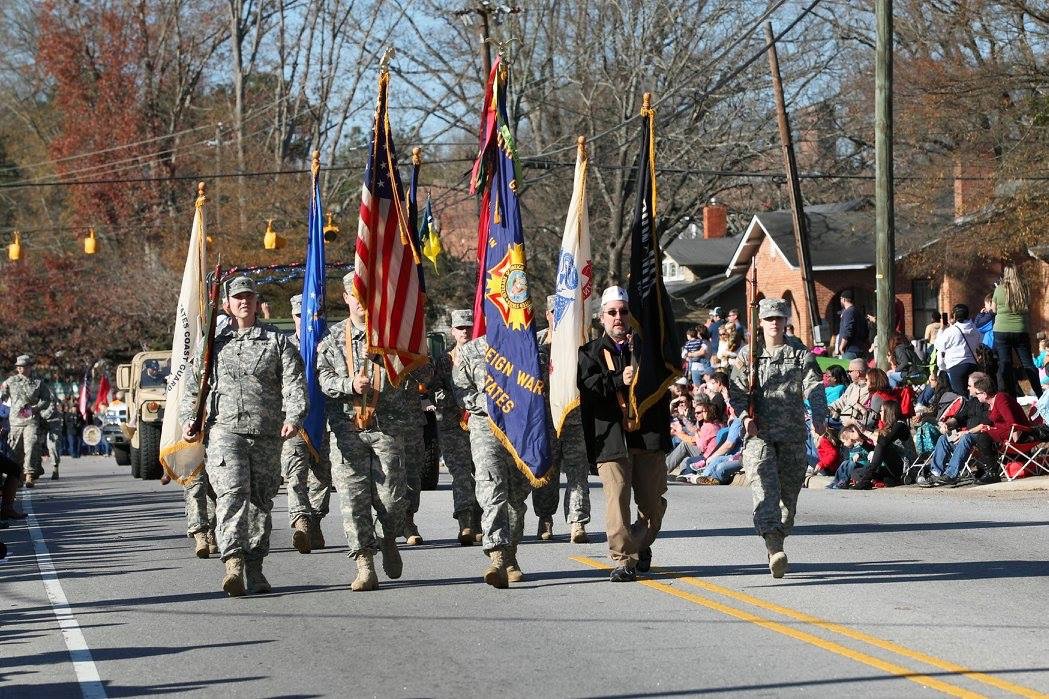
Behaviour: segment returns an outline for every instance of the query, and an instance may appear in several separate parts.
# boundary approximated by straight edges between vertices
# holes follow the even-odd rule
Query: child
[[[848,375],[844,368],[838,365],[832,365],[828,369],[824,377],[824,388],[828,406],[842,396],[848,382]]]
[[[845,458],[837,468],[834,481],[826,487],[830,489],[847,489],[851,487],[851,477],[853,472],[860,468],[868,468],[870,464],[869,457],[869,447],[859,427],[855,425],[848,425],[841,430],[840,439],[843,448],[846,452]]]

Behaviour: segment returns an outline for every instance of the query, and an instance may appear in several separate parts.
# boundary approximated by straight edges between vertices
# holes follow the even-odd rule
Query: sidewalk
[[[900,486],[889,489],[875,489],[896,491],[905,490],[919,490],[923,492],[943,492],[954,493],[965,492],[982,493],[1013,492],[1017,493],[1041,491],[1049,491],[1049,476],[1038,476],[1018,479],[1011,482],[1003,481],[986,485],[964,486],[952,488],[943,487],[931,488],[921,488],[917,486]],[[823,489],[833,481],[833,477],[825,476],[811,476],[807,487],[811,489]]]

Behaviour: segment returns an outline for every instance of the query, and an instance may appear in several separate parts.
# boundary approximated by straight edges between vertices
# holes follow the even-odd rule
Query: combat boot
[[[215,532],[212,530],[207,532],[206,537],[207,542],[208,546],[209,554],[218,554],[219,550],[216,539]]]
[[[310,528],[310,549],[321,550],[325,548],[326,544],[321,526],[321,521],[318,519],[313,521]]]
[[[226,573],[222,583],[222,588],[231,597],[241,596],[245,594],[244,577],[244,560],[242,555],[236,554],[225,560],[225,569]]]
[[[355,557],[355,561],[357,569],[357,575],[351,584],[351,590],[356,591],[369,591],[377,589],[378,581],[374,566],[373,555],[371,552],[362,552]]]
[[[516,583],[524,581],[525,577],[516,559],[517,547],[513,546],[508,549],[504,558],[506,566],[507,581],[511,583]]]
[[[508,573],[505,560],[504,550],[496,548],[489,552],[490,564],[483,576],[484,581],[491,586],[500,589],[505,589],[509,587]]]
[[[33,488],[35,485],[35,477],[32,475],[26,475],[24,484],[26,488]]]
[[[783,534],[776,532],[772,532],[765,535],[764,536],[768,553],[769,561],[769,568],[773,578],[779,579],[783,577],[788,570],[789,562],[783,550],[784,538]]]
[[[396,539],[394,535],[390,534],[383,537],[380,551],[382,558],[382,567],[387,576],[392,579],[397,579],[401,577],[403,567],[403,563],[397,547]]]
[[[577,544],[582,544],[589,543],[589,538],[585,529],[585,525],[577,522],[572,524],[571,531],[571,542]]]
[[[540,540],[547,541],[552,539],[553,535],[553,522],[552,517],[541,517],[539,520],[538,530],[537,535]]]
[[[262,594],[272,592],[272,588],[262,571],[262,560],[252,560],[246,562],[246,572],[245,572],[247,592],[250,594]]]
[[[483,531],[481,523],[482,511],[480,507],[478,507],[473,511],[472,522],[472,528],[474,535],[474,542],[480,544],[483,540]]]
[[[460,529],[458,536],[459,543],[463,546],[472,546],[474,542],[474,531],[472,528],[472,518],[470,514],[462,514],[457,517]]]
[[[198,558],[205,559],[209,558],[209,550],[206,532],[197,532],[193,534],[195,546],[195,554]]]
[[[414,514],[409,514],[406,519],[405,527],[404,531],[407,545],[414,546],[422,544],[423,540],[414,521]]]
[[[309,519],[303,516],[298,518],[293,524],[293,533],[292,542],[295,549],[301,554],[309,554],[311,551],[311,541]]]

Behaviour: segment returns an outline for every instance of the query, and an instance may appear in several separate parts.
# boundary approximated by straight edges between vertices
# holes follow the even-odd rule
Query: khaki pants
[[[598,463],[597,467],[603,486],[606,503],[606,530],[611,558],[619,564],[633,568],[638,560],[638,551],[651,545],[659,532],[667,504],[663,496],[667,489],[665,462],[665,457],[661,452],[631,449],[627,459]],[[631,525],[631,490],[638,510],[638,520]]]

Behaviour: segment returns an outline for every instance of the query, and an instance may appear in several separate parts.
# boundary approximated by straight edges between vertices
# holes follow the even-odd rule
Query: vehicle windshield
[[[141,387],[146,388],[163,386],[170,371],[170,359],[152,359],[144,361],[140,385]]]

